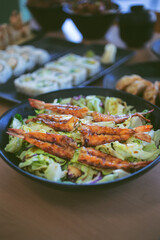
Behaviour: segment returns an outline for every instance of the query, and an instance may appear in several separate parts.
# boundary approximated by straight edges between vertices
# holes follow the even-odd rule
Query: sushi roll
[[[55,72],[53,76],[51,77],[53,78],[50,77],[51,80],[54,81],[58,82],[59,89],[70,88],[73,86],[72,81],[73,83],[73,78],[71,74],[58,72]]]
[[[36,96],[36,95],[48,92],[55,90],[56,90],[60,87],[58,87],[58,82],[56,81],[51,81],[50,79],[38,78],[34,78],[32,74],[27,74],[25,75],[24,75],[19,78],[15,79],[14,84],[17,91],[18,92],[25,94],[29,96]]]
[[[36,48],[34,51],[34,54],[36,58],[36,63],[40,65],[42,65],[50,61],[51,58],[49,53],[45,50],[44,49],[40,49]]]
[[[17,54],[12,54],[8,55],[5,59],[5,60],[11,68],[13,70],[13,74],[14,76],[18,76],[22,74],[26,71],[26,66],[25,62],[23,58]]]
[[[35,67],[36,63],[36,56],[29,51],[28,51],[23,48],[19,51],[19,55],[24,59],[26,67],[26,70],[30,71]]]
[[[43,79],[37,79],[34,83],[34,85],[32,85],[32,90],[31,88],[30,94],[32,94],[32,96],[38,95],[40,94],[49,92],[54,91],[59,89],[59,85],[57,81],[52,80],[52,81],[49,79],[45,79],[41,78]]]
[[[78,60],[78,62],[76,62],[77,65],[86,69],[87,69],[88,75],[90,77],[96,74],[100,71],[101,67],[101,66],[100,62],[94,59],[95,58],[90,58],[84,57],[83,58]]]
[[[0,60],[0,84],[5,83],[12,75],[12,70],[8,64],[4,61],[2,60]]]
[[[16,45],[10,45],[12,46],[8,46],[6,50],[7,53],[10,54],[18,53],[20,51],[21,47]]]
[[[25,46],[21,46],[21,51],[24,51],[29,52],[33,54],[33,52],[34,52],[36,48],[34,46],[30,45],[23,45]]]
[[[68,63],[73,64],[86,69],[87,71],[88,77],[90,77],[94,75],[100,71],[101,66],[100,62],[94,59],[95,58],[90,58],[84,57],[74,54],[68,54],[58,59],[59,62],[62,62],[68,64]]]
[[[84,57],[78,56],[80,55],[69,53],[71,54],[67,54],[59,58],[58,61],[61,62],[66,63],[75,64],[83,58]]]
[[[57,70],[46,68],[41,68],[39,69],[33,73],[33,76],[37,78],[37,77],[41,78],[44,77],[50,77],[51,78],[54,74],[56,71]]]
[[[54,69],[59,71],[62,72],[71,74],[73,78],[73,82],[72,82],[74,86],[78,85],[84,81],[85,81],[87,77],[87,73],[86,69],[73,64],[63,63],[65,62],[52,61],[54,62],[51,62],[45,65],[46,68],[50,69]]]
[[[5,61],[5,60],[9,55],[9,54],[5,52],[7,51],[0,50],[0,59]]]
[[[33,84],[35,80],[35,78],[31,75],[33,74],[26,74],[24,75],[23,75],[20,77],[14,80],[14,84],[17,91],[18,92],[28,95],[30,95],[30,89]]]

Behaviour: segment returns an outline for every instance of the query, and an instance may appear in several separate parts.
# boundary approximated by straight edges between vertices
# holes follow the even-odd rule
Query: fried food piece
[[[156,98],[158,97],[159,91],[159,83],[158,85],[156,81],[154,84],[152,84],[146,88],[143,94],[143,98],[148,101],[152,103],[152,104],[156,104]]]
[[[72,139],[68,137],[63,135],[47,133],[35,132],[30,132],[26,133],[26,132],[20,129],[15,129],[9,128],[7,133],[10,135],[21,138],[28,142],[47,152],[56,156],[61,157],[68,160],[72,158],[74,154],[75,149],[77,148],[77,144]]]
[[[142,80],[137,80],[133,82],[128,86],[125,88],[125,91],[131,94],[136,95],[140,95],[146,88],[148,84],[147,84],[145,80],[141,79]]]
[[[131,117],[138,116],[148,122],[149,122],[151,121],[143,116],[144,115],[145,115],[152,112],[154,110],[150,110],[150,111],[139,113],[138,112],[133,114],[123,115],[114,115],[104,114],[96,112],[94,112],[92,113],[93,121],[98,122],[112,121],[116,123],[116,124],[121,123],[122,123],[126,120]]]
[[[78,118],[71,116],[68,118],[63,118],[62,116],[54,115],[44,114],[40,114],[35,117],[26,121],[26,123],[28,123],[32,121],[34,122],[41,121],[50,127],[58,131],[68,131],[66,132],[72,131],[76,128],[75,127],[79,120]]]
[[[105,153],[102,153],[101,151],[93,149],[94,148],[85,148],[83,147],[79,155],[78,161],[82,163],[90,166],[108,169],[116,169],[133,170],[137,170],[144,167],[144,166],[148,165],[151,161],[130,162],[129,162]]]
[[[116,89],[121,90],[123,90],[135,81],[138,80],[142,80],[142,79],[139,75],[133,74],[134,75],[129,75],[131,76],[127,75],[123,76],[117,83],[116,85]]]
[[[83,145],[87,146],[91,146],[93,147],[107,143],[113,142],[116,141],[122,142],[128,140],[130,138],[131,134],[117,135],[95,135],[97,134],[90,135],[86,134],[84,135],[83,136]]]
[[[82,124],[82,127],[81,125],[80,130],[83,135],[84,132],[84,134],[86,133],[91,134],[95,134],[99,135],[101,134],[105,135],[103,134],[112,135],[119,135],[130,134],[134,134],[134,130],[132,129],[122,128],[124,129],[120,128],[115,128],[104,126],[92,125]]]
[[[88,111],[88,108],[86,107],[82,108],[77,106],[70,105],[66,105],[56,104],[46,103],[43,101],[38,100],[29,98],[29,102],[32,108],[33,107],[39,109],[48,109],[55,113],[62,114],[72,115],[75,116],[79,118],[83,118],[87,115]]]
[[[68,177],[70,180],[74,180],[81,176],[82,175],[82,171],[76,167],[71,165],[69,165],[67,169],[67,173]]]

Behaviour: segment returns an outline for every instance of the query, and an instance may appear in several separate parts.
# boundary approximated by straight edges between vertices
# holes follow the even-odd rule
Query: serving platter
[[[23,118],[27,117],[29,115],[34,115],[34,110],[30,106],[28,100],[27,100],[22,103],[18,104],[3,115],[0,119],[0,154],[4,161],[9,164],[12,168],[16,170],[20,173],[30,178],[35,181],[48,185],[54,188],[66,190],[79,190],[92,189],[112,187],[119,184],[126,182],[135,178],[145,173],[158,163],[160,160],[160,156],[148,165],[145,167],[125,177],[108,182],[93,184],[75,184],[61,183],[50,181],[46,179],[41,178],[24,171],[18,167],[19,160],[13,155],[9,153],[5,152],[4,148],[8,142],[8,136],[6,132],[12,118],[16,113],[21,114]],[[80,95],[80,94],[85,96],[89,95],[108,96],[117,97],[127,102],[127,104],[134,106],[139,112],[143,111],[145,109],[155,109],[151,114],[151,121],[153,124],[155,130],[160,128],[159,115],[160,117],[160,109],[154,105],[136,96],[125,93],[117,90],[93,87],[87,87],[85,88],[81,88],[69,89],[57,91],[52,92],[38,96],[37,98],[46,102],[53,102],[53,99],[58,98],[64,98],[76,96]]]
[[[47,50],[50,54],[51,56],[51,60],[55,60],[59,57],[64,55],[68,53],[74,53],[76,54],[83,55],[89,50],[91,50],[97,55],[101,57],[104,51],[104,45],[93,44],[91,45],[78,44],[66,41],[67,40],[57,38],[47,37],[39,37],[35,39],[25,43],[26,44],[32,45],[39,48],[43,48]],[[109,72],[114,69],[121,65],[131,58],[134,54],[134,52],[130,50],[127,50],[118,48],[115,63],[111,65],[102,65],[101,68],[100,72],[95,75],[94,76],[89,78],[79,86],[84,86],[88,85],[102,77]],[[10,78],[5,84],[1,84],[0,87],[0,96],[1,98],[9,100],[13,102],[18,103],[28,98],[27,97],[27,96],[23,94],[18,93],[15,88],[14,85],[14,78]],[[40,67],[38,67],[33,70],[34,71]]]

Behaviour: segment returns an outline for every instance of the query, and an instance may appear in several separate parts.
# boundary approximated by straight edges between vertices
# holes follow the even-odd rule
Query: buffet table
[[[85,191],[77,192],[55,190],[35,182],[19,174],[10,167],[0,158],[0,239],[5,240],[26,240],[30,239],[47,240],[59,240],[68,239],[73,240],[106,239],[113,240],[117,239],[121,240],[139,240],[143,239],[147,240],[160,239],[160,230],[159,226],[160,218],[160,164],[156,166],[144,175],[134,180],[113,188],[94,191]],[[145,47],[139,50],[136,49],[136,55],[128,63],[132,63],[159,59],[149,50],[150,45],[156,38],[160,37],[160,34],[155,34],[150,43]],[[16,104],[6,100],[0,99],[0,116]],[[97,86],[101,86],[102,82],[98,81],[91,85]],[[121,42],[117,42],[117,46],[121,46]],[[109,31],[116,31],[114,28]],[[111,36],[108,40],[112,41]]]

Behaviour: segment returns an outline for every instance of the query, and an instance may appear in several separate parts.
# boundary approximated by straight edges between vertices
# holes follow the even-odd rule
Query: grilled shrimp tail
[[[30,98],[28,99],[31,107],[39,109],[44,109],[45,105],[45,103],[46,102],[35,99]]]

